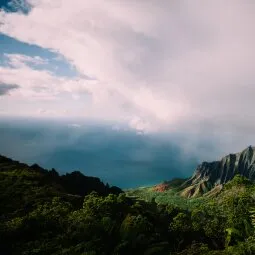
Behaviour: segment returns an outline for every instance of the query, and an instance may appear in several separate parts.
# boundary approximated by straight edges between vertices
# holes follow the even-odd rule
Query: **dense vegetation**
[[[177,196],[174,189],[162,193],[156,192],[146,188],[126,193],[121,192],[119,188],[106,186],[98,178],[86,177],[77,171],[60,177],[55,170],[47,171],[36,165],[30,167],[0,156],[0,254],[39,254],[96,255],[163,254],[187,255],[198,254],[255,254],[255,237],[254,233],[255,213],[254,209],[255,185],[243,177],[236,175],[234,179],[225,185],[222,191],[214,196],[188,200]],[[145,200],[140,198],[144,196]]]

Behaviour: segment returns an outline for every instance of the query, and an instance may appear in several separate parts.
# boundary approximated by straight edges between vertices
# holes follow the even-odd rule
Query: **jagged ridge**
[[[184,188],[180,195],[187,197],[196,197],[205,193],[213,189],[219,191],[222,189],[223,185],[232,179],[237,173],[251,180],[255,180],[255,147],[250,146],[239,153],[234,154],[230,154],[224,157],[220,161],[208,162],[204,162],[198,166],[194,173],[192,177],[185,182],[182,186]]]

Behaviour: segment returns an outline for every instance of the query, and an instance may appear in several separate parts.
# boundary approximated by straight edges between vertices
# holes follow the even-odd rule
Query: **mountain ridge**
[[[202,162],[196,169],[191,177],[185,182],[181,186],[183,189],[181,195],[189,198],[198,196],[206,193],[214,189],[221,190],[228,181],[232,180],[235,175],[238,174],[247,178],[253,182],[255,179],[255,146],[250,146],[240,152],[232,154],[229,154],[218,161],[208,162]]]
[[[13,160],[4,156],[0,155],[0,191],[1,195],[0,204],[0,218],[2,214],[6,216],[13,214],[14,209],[21,208],[25,212],[34,208],[36,204],[46,199],[50,200],[53,196],[58,196],[62,197],[66,200],[71,201],[76,205],[80,205],[83,201],[84,196],[94,191],[103,196],[106,196],[111,193],[114,194],[119,194],[123,192],[120,188],[113,186],[110,187],[109,184],[104,184],[99,178],[95,177],[86,176],[81,173],[82,172],[76,171],[62,175],[59,175],[55,169],[49,170],[44,169],[36,164],[30,166],[15,160]],[[13,206],[8,206],[8,204],[12,204]]]

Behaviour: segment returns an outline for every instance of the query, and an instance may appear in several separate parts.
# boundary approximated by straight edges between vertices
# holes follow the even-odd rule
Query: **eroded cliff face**
[[[184,189],[180,194],[186,197],[196,197],[205,193],[209,191],[215,190],[220,191],[223,185],[229,181],[233,178],[235,174],[239,174],[246,177],[251,180],[255,180],[255,147],[250,146],[240,153],[232,154],[222,158],[220,161],[210,162],[211,163],[205,162],[198,166],[193,175],[190,179],[189,179],[182,185]]]

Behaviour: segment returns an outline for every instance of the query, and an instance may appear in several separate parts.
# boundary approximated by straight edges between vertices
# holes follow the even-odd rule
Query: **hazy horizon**
[[[69,123],[65,121],[51,121],[19,118],[21,119],[0,119],[0,129],[2,136],[0,136],[0,154],[25,163],[31,164],[36,163],[47,169],[55,168],[61,173],[70,172],[76,170],[80,170],[85,175],[98,177],[112,185],[120,186],[122,188],[128,188],[151,185],[177,177],[181,178],[190,176],[198,162],[196,155],[185,155],[181,148],[177,143],[178,138],[174,138],[157,135],[148,135],[135,132],[131,129],[119,129],[115,126],[100,125],[92,122],[80,124]]]
[[[255,142],[254,102],[255,88],[255,34],[253,33],[255,20],[255,1],[246,0],[242,1],[169,1],[77,0],[69,1],[53,0],[0,0],[0,120],[1,124],[0,145],[0,153],[27,162],[36,162],[47,168],[54,167],[62,171],[70,171],[78,167],[86,173],[100,177],[113,184],[122,186],[143,185],[154,183],[177,176],[190,176],[198,162],[216,160],[229,153],[237,152]]]
[[[105,182],[124,188],[153,185],[176,177],[182,178],[186,178],[192,175],[197,165],[203,161],[208,161],[217,160],[229,153],[236,151],[231,150],[224,152],[220,147],[220,137],[216,140],[212,141],[206,137],[202,137],[198,140],[194,140],[194,137],[177,132],[170,134],[157,133],[149,134],[138,132],[124,125],[111,123],[104,124],[92,121],[76,120],[76,122],[71,122],[67,120],[22,118],[0,118],[0,154],[28,164],[32,164],[36,163],[45,168],[48,169],[56,168],[61,174],[79,169],[84,175],[99,177]]]

